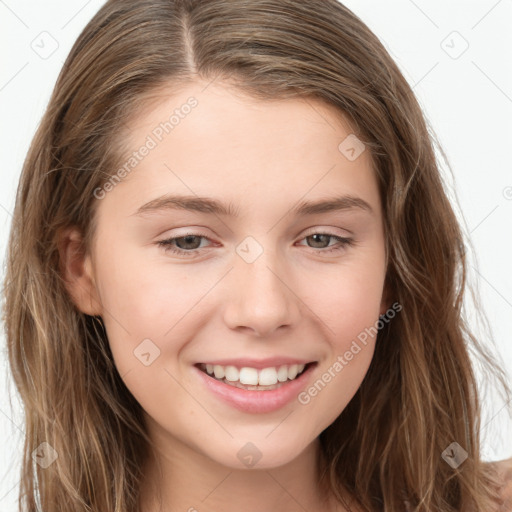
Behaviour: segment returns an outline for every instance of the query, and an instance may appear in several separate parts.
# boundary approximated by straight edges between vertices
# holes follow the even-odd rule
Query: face
[[[268,101],[250,99],[221,82],[193,84],[172,96],[168,95],[129,122],[125,176],[96,193],[98,228],[85,267],[91,279],[90,298],[82,301],[103,317],[116,366],[128,388],[144,409],[150,434],[163,446],[180,445],[224,466],[242,469],[257,457],[259,468],[277,467],[294,459],[340,414],[361,384],[373,356],[375,338],[368,334],[384,310],[385,247],[380,199],[369,151],[348,135],[353,132],[336,110],[316,100],[293,99]]]

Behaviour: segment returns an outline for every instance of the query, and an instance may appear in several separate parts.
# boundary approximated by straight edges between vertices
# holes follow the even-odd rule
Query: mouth
[[[236,388],[251,391],[269,391],[277,389],[285,385],[290,382],[298,379],[316,365],[316,360],[305,364],[287,364],[259,369],[247,366],[241,367],[230,365],[225,366],[216,364],[201,363],[195,364],[196,367],[210,378]]]
[[[245,413],[259,414],[275,412],[297,400],[299,394],[315,376],[315,368],[319,365],[318,361],[311,362],[283,357],[264,360],[245,359],[231,360],[223,360],[207,363],[198,363],[193,366],[197,375],[205,390],[218,400]]]

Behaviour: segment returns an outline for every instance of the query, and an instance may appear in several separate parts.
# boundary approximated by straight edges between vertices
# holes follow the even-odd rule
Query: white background
[[[505,0],[453,1],[429,0],[397,0],[382,2],[366,0],[345,2],[380,38],[394,57],[417,96],[447,155],[454,174],[453,185],[477,259],[471,259],[470,271],[481,293],[483,306],[492,328],[496,345],[486,340],[489,350],[501,361],[512,376],[512,345],[509,340],[512,329],[512,278],[510,270],[512,259],[512,159],[510,153],[512,136],[512,2]],[[0,72],[1,137],[0,208],[0,256],[3,263],[18,177],[31,139],[40,120],[61,67],[73,43],[82,29],[104,2],[100,0],[59,0],[46,1],[0,0],[0,31],[2,56]],[[6,359],[5,339],[2,332],[0,342],[0,511],[15,512],[18,486],[18,471],[24,428],[20,404],[9,377]],[[512,457],[512,427],[501,397],[494,394],[485,400],[483,449],[486,461]],[[43,54],[52,50],[52,45],[59,47],[50,55]]]

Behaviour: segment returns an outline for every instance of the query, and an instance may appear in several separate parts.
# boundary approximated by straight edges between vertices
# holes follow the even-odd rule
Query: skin
[[[384,292],[386,266],[383,220],[377,184],[368,150],[351,162],[337,148],[352,131],[344,118],[333,108],[315,99],[251,100],[225,82],[193,83],[176,93],[172,88],[155,104],[132,119],[126,141],[132,152],[141,146],[154,128],[192,95],[199,103],[97,206],[98,226],[90,252],[83,256],[77,249],[81,233],[71,228],[63,236],[62,251],[70,294],[82,312],[103,317],[116,366],[126,385],[144,409],[148,431],[157,448],[157,456],[148,459],[140,509],[145,512],[161,510],[285,511],[348,510],[341,506],[323,502],[317,484],[318,435],[341,413],[361,384],[374,354],[375,339],[370,336],[361,351],[306,405],[294,400],[276,412],[258,414],[242,412],[223,402],[205,388],[192,366],[197,362],[230,357],[263,358],[282,354],[318,362],[308,386],[331,368],[339,355],[344,355],[359,334],[373,325],[389,307]],[[234,217],[171,209],[141,216],[133,215],[140,206],[165,193],[216,198],[239,209]],[[349,194],[369,203],[373,213],[357,208],[298,217],[290,212],[298,201],[312,201]],[[156,242],[190,233],[207,237],[192,240],[201,251],[193,257],[169,253]],[[247,236],[252,236],[264,252],[250,264],[236,253],[236,248]],[[133,354],[144,338],[152,340],[161,354],[147,367]],[[236,454],[249,441],[262,453],[257,465],[248,469]],[[353,238],[354,244],[326,254],[327,249],[341,246],[336,238],[313,239],[313,233]]]
[[[495,467],[498,472],[499,477],[502,483],[502,487],[500,490],[501,499],[503,500],[503,503],[497,512],[506,512],[512,510],[512,457],[508,459],[492,463]]]

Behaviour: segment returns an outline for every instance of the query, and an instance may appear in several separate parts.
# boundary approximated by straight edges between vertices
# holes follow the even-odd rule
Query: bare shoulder
[[[512,458],[491,463],[496,467],[502,482],[502,497],[504,504],[502,508],[497,512],[507,512],[512,511]]]

